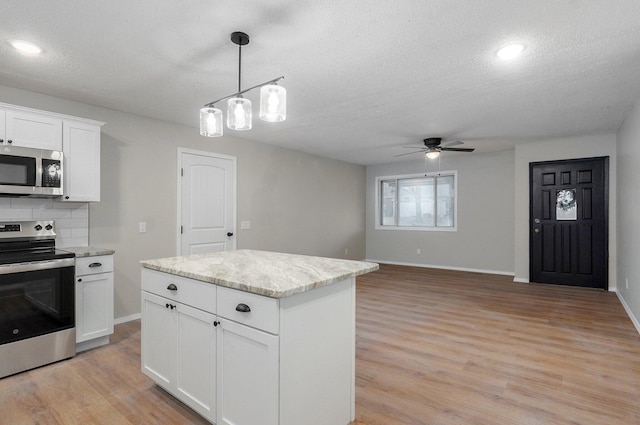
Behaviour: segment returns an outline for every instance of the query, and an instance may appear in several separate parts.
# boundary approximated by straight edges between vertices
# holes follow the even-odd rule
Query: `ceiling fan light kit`
[[[214,106],[217,103],[227,99],[227,128],[234,130],[244,131],[252,129],[252,102],[248,99],[244,98],[243,94],[260,87],[260,111],[259,115],[262,120],[269,122],[280,122],[286,120],[286,89],[276,84],[285,76],[281,76],[243,90],[241,86],[241,46],[249,44],[249,36],[243,32],[232,32],[230,41],[239,46],[238,75],[238,92],[210,102],[200,109],[200,134],[207,137],[219,137],[223,135],[222,116],[222,111]]]
[[[403,148],[418,149],[418,150],[394,156],[396,157],[408,155],[416,153],[424,153],[426,158],[435,159],[439,157],[441,152],[444,151],[472,152],[476,149],[472,148],[457,148],[452,146],[462,145],[464,142],[458,141],[449,142],[443,145],[441,144],[443,139],[439,137],[425,138],[423,141],[424,146],[403,146]]]

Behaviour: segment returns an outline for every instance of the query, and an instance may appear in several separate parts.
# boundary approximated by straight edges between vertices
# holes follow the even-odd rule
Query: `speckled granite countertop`
[[[104,255],[112,255],[116,252],[113,250],[89,246],[87,247],[68,247],[60,248],[61,250],[75,253],[76,257],[86,257]]]
[[[258,294],[274,298],[282,298],[377,270],[379,264],[367,262],[251,250],[236,250],[223,252],[141,261],[141,265],[146,268]]]

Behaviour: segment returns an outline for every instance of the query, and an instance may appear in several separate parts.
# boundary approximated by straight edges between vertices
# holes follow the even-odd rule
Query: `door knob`
[[[228,232],[227,235],[228,237],[232,237],[233,235],[233,233],[232,232]]]
[[[540,219],[539,218],[535,218],[534,221],[537,225],[538,224],[540,223]]]
[[[539,228],[535,228],[534,231],[535,233],[539,233],[540,231],[540,229]]]

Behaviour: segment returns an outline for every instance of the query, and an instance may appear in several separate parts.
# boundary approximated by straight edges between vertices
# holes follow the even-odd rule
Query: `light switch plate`
[[[241,230],[247,230],[251,228],[251,222],[249,221],[241,221]]]
[[[146,227],[147,223],[145,222],[139,222],[139,233],[146,233]]]

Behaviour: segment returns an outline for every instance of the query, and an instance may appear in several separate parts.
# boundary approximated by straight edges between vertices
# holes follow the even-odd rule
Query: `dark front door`
[[[530,281],[534,282],[608,289],[608,233],[608,158],[591,158],[587,159],[530,163]]]

